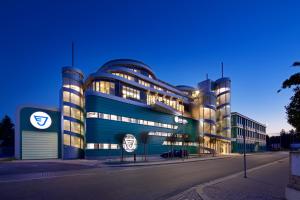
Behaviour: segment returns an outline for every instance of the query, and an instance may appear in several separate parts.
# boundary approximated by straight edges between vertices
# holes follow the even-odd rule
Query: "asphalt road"
[[[214,179],[219,178],[238,172],[242,171],[243,167],[243,157],[230,158],[186,163],[143,167],[115,168],[108,168],[110,167],[77,170],[74,174],[66,176],[61,176],[31,180],[11,182],[0,182],[0,192],[1,198],[6,200],[11,199],[28,199],[32,200],[37,199],[70,199],[74,200],[78,199],[82,200],[97,199],[97,200],[124,199],[128,200],[135,199],[141,200],[154,199],[165,199],[183,191],[191,187]],[[249,156],[247,162],[249,168],[251,168],[285,158],[289,155],[286,153],[279,152],[277,153],[268,153]]]

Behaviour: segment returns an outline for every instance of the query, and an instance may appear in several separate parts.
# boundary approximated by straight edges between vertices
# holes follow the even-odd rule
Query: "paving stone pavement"
[[[285,188],[288,182],[288,170],[289,162],[287,158],[283,160],[277,161],[267,166],[264,166],[258,169],[256,169],[248,173],[248,177],[249,178],[245,179],[242,174],[226,178],[226,176],[222,181],[214,183],[214,182],[203,185],[196,186],[186,191],[168,199],[169,200],[284,200]]]
[[[196,188],[192,188],[184,192],[170,198],[167,199],[169,200],[203,200],[196,190]]]
[[[274,164],[248,173],[248,178],[246,179],[241,176],[227,180],[223,182],[208,186],[203,188],[203,193],[211,200],[217,200],[221,199],[226,200],[279,200],[284,199],[285,188],[288,182],[288,159],[284,159],[286,160],[276,162]]]

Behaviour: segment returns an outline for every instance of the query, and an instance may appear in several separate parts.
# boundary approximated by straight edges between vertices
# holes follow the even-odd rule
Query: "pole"
[[[244,150],[244,178],[247,178],[247,170],[246,163],[247,165],[246,160],[246,146],[245,131],[245,121],[244,119],[243,130],[243,136]]]

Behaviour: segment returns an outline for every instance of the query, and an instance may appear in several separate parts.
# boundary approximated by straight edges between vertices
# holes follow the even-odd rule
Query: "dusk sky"
[[[59,103],[59,90],[61,86],[61,66],[71,65],[71,42],[75,41],[75,65],[87,75],[95,71],[109,59],[124,58],[137,59],[149,65],[160,79],[174,85],[184,84],[194,86],[205,78],[207,73],[212,80],[221,77],[221,64],[223,60],[225,76],[232,78],[232,111],[239,112],[260,122],[267,124],[267,132],[272,134],[277,133],[283,128],[287,130],[291,129],[286,120],[284,106],[288,104],[292,92],[288,90],[279,93],[275,92],[280,88],[282,81],[300,69],[290,67],[293,62],[300,59],[300,1],[276,0],[265,1],[261,0],[237,1],[230,0],[160,1],[156,0],[150,1],[143,0],[115,1],[70,1],[24,1],[2,0],[0,4],[0,82],[1,86],[0,109],[0,118],[7,114],[15,120],[15,113],[18,106],[24,104],[33,104],[58,107]]]

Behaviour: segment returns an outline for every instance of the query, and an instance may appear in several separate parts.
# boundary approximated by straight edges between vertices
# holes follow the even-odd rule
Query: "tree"
[[[146,155],[146,145],[148,144],[149,136],[147,132],[142,132],[144,133],[141,133],[140,137],[140,141],[144,146],[144,160],[146,161],[147,160]]]
[[[6,114],[2,120],[1,119],[0,126],[0,140],[3,140],[2,146],[14,146],[14,133],[15,133],[14,129],[14,125],[11,120]]]
[[[289,105],[285,106],[287,116],[288,120],[288,123],[292,125],[296,130],[296,131],[299,135],[300,129],[300,89],[299,87],[294,90],[295,92],[295,94],[290,98],[291,102],[290,101]]]
[[[121,134],[116,134],[115,136],[115,140],[116,140],[121,149],[121,162],[125,161],[124,160],[124,152],[123,143],[123,139],[126,134],[120,133]]]
[[[284,89],[289,88],[293,88],[294,94],[290,99],[292,101],[288,104],[290,105],[285,106],[287,117],[288,123],[292,125],[296,130],[296,131],[299,135],[300,129],[300,73],[296,73],[292,75],[287,79],[283,82],[281,88]],[[300,66],[300,62],[294,62],[292,66],[294,67],[298,67]],[[282,90],[281,89],[277,91],[279,92]]]

